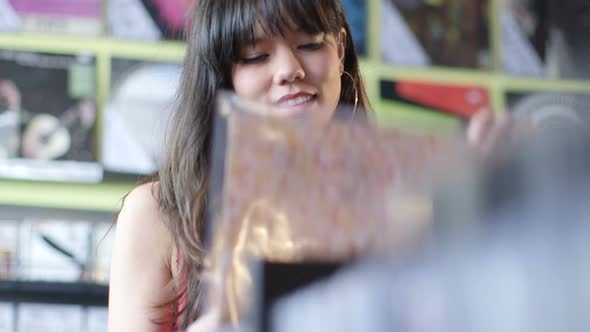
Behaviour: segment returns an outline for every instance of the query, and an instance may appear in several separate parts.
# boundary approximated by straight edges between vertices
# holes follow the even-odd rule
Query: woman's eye
[[[256,55],[244,57],[239,60],[244,64],[250,64],[262,62],[268,58],[268,54],[258,54],[260,55]]]
[[[321,48],[325,44],[322,42],[309,42],[311,43],[306,43],[299,46],[300,49],[307,50],[316,50]]]

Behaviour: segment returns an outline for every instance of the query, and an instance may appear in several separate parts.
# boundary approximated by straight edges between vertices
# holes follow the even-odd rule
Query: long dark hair
[[[203,259],[204,216],[208,182],[210,138],[212,127],[212,116],[216,94],[221,89],[232,89],[231,69],[238,60],[241,48],[254,39],[254,27],[256,22],[262,22],[271,33],[286,33],[285,29],[295,26],[309,33],[329,32],[338,35],[343,27],[346,31],[344,68],[353,78],[343,75],[340,103],[353,104],[357,95],[359,109],[367,109],[368,103],[350,30],[340,0],[201,0],[197,9],[192,28],[187,37],[187,50],[177,104],[177,108],[172,120],[167,144],[168,148],[157,178],[159,203],[179,252],[182,256],[181,275],[185,281],[180,296],[184,297],[185,305],[181,313],[180,328],[185,328],[199,316],[199,280]]]

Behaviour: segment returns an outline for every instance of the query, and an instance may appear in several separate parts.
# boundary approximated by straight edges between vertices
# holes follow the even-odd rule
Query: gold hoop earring
[[[344,75],[348,76],[351,80],[355,95],[354,100],[354,104],[353,113],[355,113],[357,109],[358,103],[358,99],[359,99],[358,95],[358,91],[356,86],[356,82],[353,76],[348,72],[344,70],[341,71],[341,76]]]

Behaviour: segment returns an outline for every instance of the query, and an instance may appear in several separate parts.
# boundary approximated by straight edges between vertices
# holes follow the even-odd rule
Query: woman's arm
[[[173,306],[160,307],[174,296],[174,289],[172,285],[171,262],[173,243],[170,233],[163,223],[156,199],[152,191],[152,184],[145,184],[133,190],[127,197],[118,217],[111,266],[110,278],[108,330],[112,332],[127,331],[171,331],[171,323],[160,325],[154,322],[163,319],[171,320]]]

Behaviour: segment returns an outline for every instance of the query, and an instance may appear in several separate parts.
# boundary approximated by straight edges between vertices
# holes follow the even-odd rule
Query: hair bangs
[[[235,2],[236,6],[235,12],[240,14],[234,16],[229,27],[232,31],[233,39],[231,55],[232,61],[238,61],[240,50],[247,45],[253,45],[258,37],[256,27],[260,27],[265,35],[284,35],[293,31],[301,31],[312,34],[322,32],[338,33],[344,23],[342,14],[332,8],[339,8],[328,3],[336,0],[280,0],[244,0]]]

